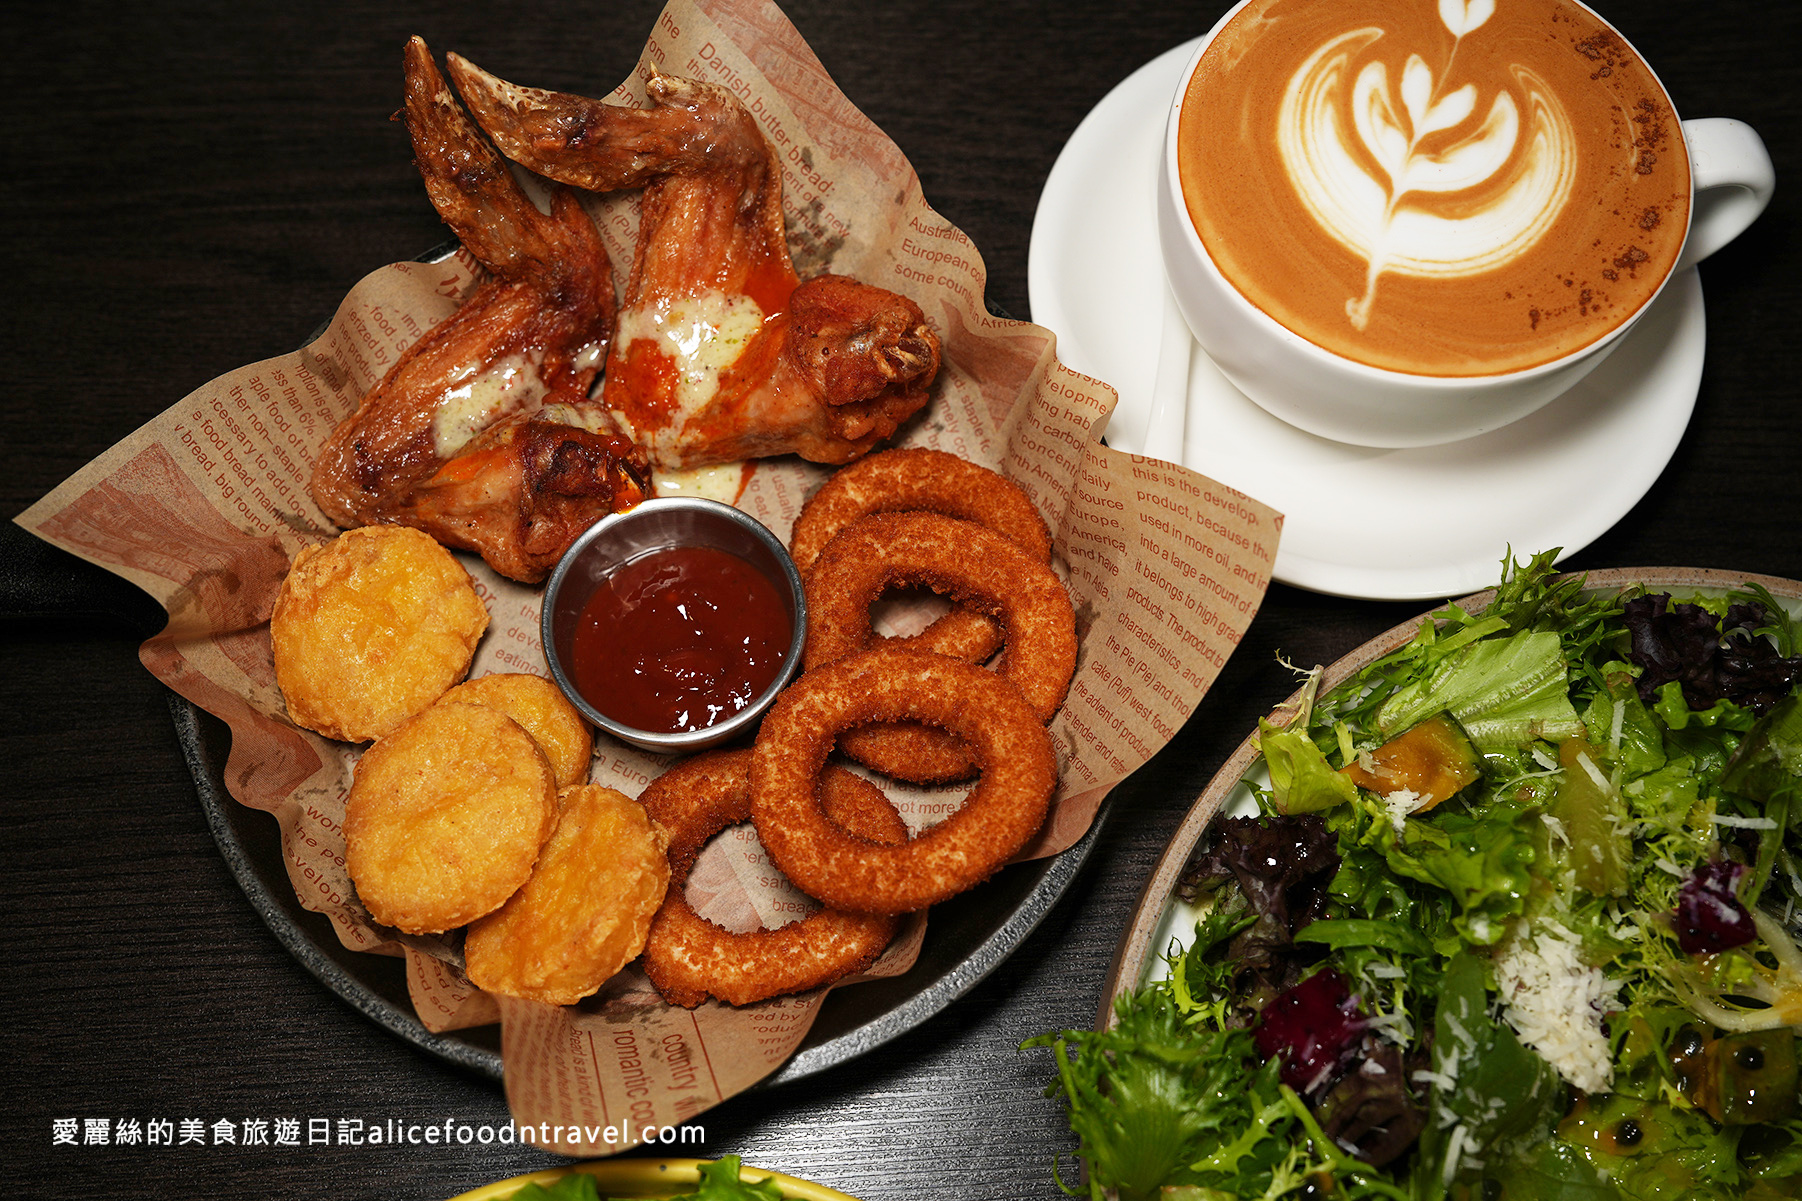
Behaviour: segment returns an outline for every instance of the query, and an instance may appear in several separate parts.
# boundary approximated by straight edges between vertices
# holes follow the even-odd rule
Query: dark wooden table
[[[606,91],[627,72],[659,8],[654,0],[529,6],[394,0],[382,5],[38,5],[6,15],[5,332],[0,341],[0,512],[10,517],[132,429],[216,374],[299,344],[364,272],[442,241],[397,124],[400,44],[414,32],[511,77],[577,91]],[[0,1020],[5,1022],[0,1157],[8,1183],[81,1195],[437,1198],[557,1160],[521,1148],[214,1146],[212,1123],[283,1117],[481,1123],[505,1120],[502,1091],[382,1031],[330,994],[282,950],[236,887],[209,835],[171,723],[166,690],[138,665],[131,621],[58,605],[0,623]],[[1015,1047],[1034,1032],[1090,1024],[1117,939],[1150,866],[1195,793],[1292,679],[1276,660],[1327,661],[1422,607],[1328,598],[1277,585],[1218,684],[1174,742],[1122,788],[1093,858],[1047,922],[1001,970],[915,1033],[815,1079],[734,1100],[704,1115],[706,1157],[725,1153],[880,1199],[1055,1196],[1051,1160],[1074,1146],[1057,1105],[1041,1097],[1050,1059]],[[1764,133],[1782,181],[1775,204],[1752,230],[1701,268],[1708,308],[1708,363],[1691,430],[1652,492],[1571,566],[1698,565],[1802,578],[1802,346],[1798,107],[1802,9],[1753,1],[1636,0],[1603,6],[1659,69],[1685,115],[1735,115]],[[1057,153],[1083,114],[1140,63],[1209,27],[1224,5],[993,3],[958,8],[914,0],[871,5],[796,0],[787,10],[844,89],[912,158],[930,202],[972,237],[989,264],[991,300],[1027,317],[1027,247],[1038,192]],[[88,1119],[202,1119],[207,1146],[92,1145]],[[76,1120],[75,1146],[57,1144],[57,1119]],[[1616,467],[1605,456],[1586,468],[1600,479]]]

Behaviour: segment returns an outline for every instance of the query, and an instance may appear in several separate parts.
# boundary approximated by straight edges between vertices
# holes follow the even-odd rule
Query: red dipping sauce
[[[623,725],[650,732],[678,732],[708,728],[749,706],[778,676],[792,635],[791,619],[775,585],[748,561],[712,547],[677,547],[647,553],[606,575],[581,611],[573,637],[570,670],[575,687],[594,708]]]

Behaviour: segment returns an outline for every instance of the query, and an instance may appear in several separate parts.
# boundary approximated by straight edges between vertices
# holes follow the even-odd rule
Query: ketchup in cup
[[[570,667],[572,682],[589,704],[615,721],[642,730],[662,733],[706,729],[749,707],[778,676],[792,637],[791,617],[776,586],[750,562],[716,547],[697,545],[657,549],[628,561],[605,576],[582,608],[574,631]]]

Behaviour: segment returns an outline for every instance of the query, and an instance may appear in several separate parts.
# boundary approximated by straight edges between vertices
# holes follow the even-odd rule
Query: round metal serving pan
[[[1021,944],[1073,882],[1093,848],[1111,805],[1104,801],[1083,839],[1055,856],[1010,866],[977,888],[932,908],[918,960],[907,973],[833,990],[797,1051],[757,1088],[801,1079],[831,1069],[914,1029],[972,989]],[[210,827],[224,859],[252,905],[284,947],[323,984],[372,1021],[431,1054],[499,1081],[503,1073],[498,1024],[435,1035],[418,1020],[407,989],[404,960],[345,949],[326,918],[301,906],[288,878],[274,819],[238,803],[227,793],[222,772],[231,745],[228,726],[172,692],[170,703],[178,735]],[[453,240],[417,256],[414,262],[440,262],[458,249]],[[330,323],[322,323],[307,341],[316,341]],[[1007,316],[991,303],[991,313]]]
[[[1259,761],[1258,730],[1252,729],[1193,804],[1153,870],[1121,940],[1105,986],[1097,1019],[1097,1029],[1110,1025],[1116,998],[1144,983],[1148,969],[1162,953],[1165,940],[1160,934],[1170,922],[1174,888],[1189,858],[1213,818]],[[1583,573],[1591,590],[1615,590],[1634,585],[1681,594],[1718,593],[1757,583],[1796,612],[1802,605],[1802,582],[1782,578],[1709,569],[1659,567],[1614,569]],[[1358,647],[1326,668],[1319,685],[1322,693],[1340,684],[1375,660],[1405,644],[1431,615],[1431,610],[1398,625]],[[1494,600],[1494,588],[1455,601],[1467,611],[1480,612]],[[1279,709],[1290,710],[1301,698],[1298,689]]]
[[[1082,840],[1055,856],[1010,866],[979,887],[932,908],[919,958],[904,975],[846,986],[829,993],[801,1047],[759,1087],[801,1079],[837,1066],[914,1029],[975,987],[1026,939],[1075,879],[1096,842],[1109,807],[1105,802]],[[300,906],[282,860],[277,822],[269,815],[236,802],[225,789],[222,772],[230,745],[229,728],[222,722],[172,692],[170,702],[178,734],[211,830],[225,860],[250,902],[283,946],[323,984],[372,1021],[434,1055],[497,1080],[503,1077],[498,1024],[436,1035],[419,1023],[407,991],[404,960],[345,949],[326,918]]]

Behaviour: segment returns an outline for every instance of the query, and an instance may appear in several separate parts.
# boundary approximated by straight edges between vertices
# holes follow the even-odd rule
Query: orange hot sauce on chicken
[[[857,458],[885,439],[926,403],[941,358],[939,341],[912,300],[835,274],[799,281],[787,250],[780,162],[755,120],[730,91],[714,85],[654,73],[647,84],[649,107],[637,108],[508,84],[452,54],[448,70],[477,121],[506,156],[553,180],[596,191],[642,188],[641,223],[601,395],[603,405],[662,469],[681,469],[786,453],[833,464]]]

